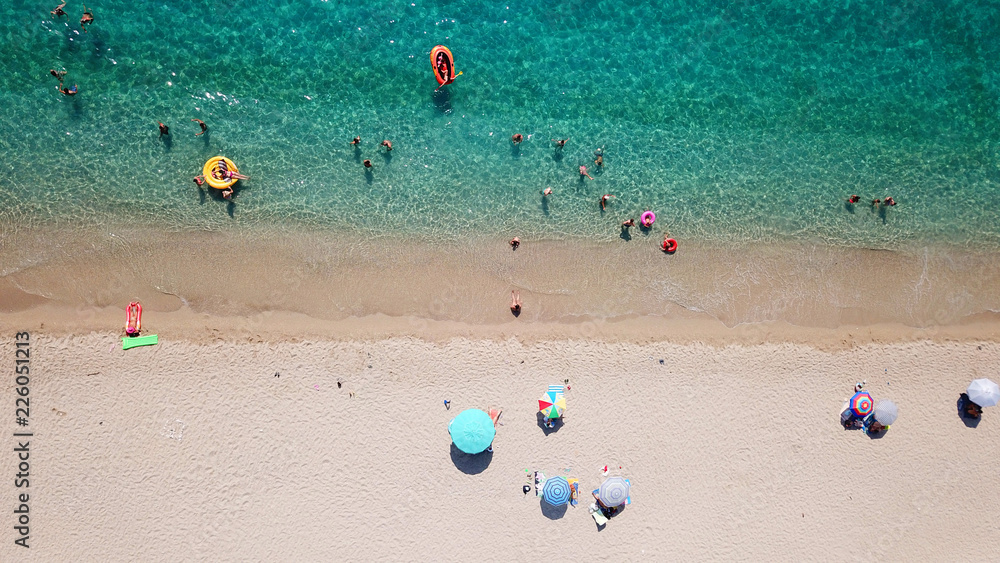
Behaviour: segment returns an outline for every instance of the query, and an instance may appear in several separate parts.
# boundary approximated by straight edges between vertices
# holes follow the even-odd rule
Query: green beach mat
[[[122,337],[122,349],[125,350],[132,348],[141,346],[154,345],[158,343],[158,335],[154,334],[140,337]]]

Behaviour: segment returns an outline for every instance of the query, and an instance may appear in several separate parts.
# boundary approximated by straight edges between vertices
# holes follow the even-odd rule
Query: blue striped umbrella
[[[570,485],[566,478],[560,476],[556,476],[546,480],[542,490],[543,499],[548,503],[555,506],[565,505],[570,500],[571,494],[571,490]]]

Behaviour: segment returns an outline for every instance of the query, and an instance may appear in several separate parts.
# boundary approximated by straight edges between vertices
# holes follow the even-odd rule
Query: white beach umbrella
[[[898,408],[896,404],[890,400],[883,400],[878,403],[873,412],[873,416],[876,421],[885,426],[889,426],[895,422],[898,416]]]
[[[972,381],[966,391],[970,401],[981,407],[996,406],[1000,401],[1000,387],[994,382],[985,378],[980,378]]]

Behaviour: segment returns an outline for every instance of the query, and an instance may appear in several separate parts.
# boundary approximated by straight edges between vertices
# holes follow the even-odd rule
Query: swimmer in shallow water
[[[201,130],[200,132],[195,134],[195,136],[199,136],[207,132],[208,128],[206,124],[201,120],[196,118],[190,120],[196,122],[199,124]]]
[[[380,145],[380,146],[385,147],[386,151],[388,152],[393,150],[393,149],[391,141],[387,140],[383,140]]]
[[[50,69],[50,74],[60,80],[60,82],[62,81],[64,77],[67,73],[67,71],[57,71],[53,69]]]
[[[521,143],[523,140],[523,135],[519,133],[515,133],[511,138],[512,142],[516,145]]]
[[[360,144],[361,140],[360,136],[356,136],[351,142],[350,144],[356,146]]]
[[[556,147],[560,149],[564,148],[565,145],[569,139],[570,138],[565,138],[567,139],[559,140],[555,139],[551,139],[556,145]]]
[[[63,2],[49,13],[55,17],[59,17],[68,15],[63,9],[67,2]]]
[[[583,165],[582,164],[579,168],[579,172],[581,177],[581,181],[584,176],[592,180],[595,179],[591,176],[590,176],[587,170],[587,167]]]
[[[205,179],[203,175],[199,175],[195,177],[194,176],[193,182],[200,187],[201,186],[205,183]]]
[[[222,197],[227,200],[231,200],[234,193],[234,190],[231,188],[227,188],[222,191]]]
[[[897,204],[891,196],[890,197],[886,197],[884,200],[884,204],[888,206],[894,206]]]
[[[93,13],[88,10],[84,4],[84,12],[81,17],[80,24],[82,29],[87,33],[87,25],[94,23],[94,18]]]
[[[367,169],[368,169],[372,168],[372,164],[370,160],[369,159],[365,159],[363,162],[364,167]]]
[[[853,204],[860,202],[861,198],[857,195],[852,195],[848,198],[847,202]]]
[[[600,204],[602,211],[605,210],[608,200],[615,197],[615,196],[610,194],[606,194],[602,196],[600,200]]]
[[[551,187],[547,187],[543,190],[542,194],[543,196],[547,196],[552,194],[552,189]]]
[[[635,223],[634,218],[630,218],[622,223],[622,227],[627,228],[634,227]]]
[[[162,123],[163,122],[158,122],[159,130],[159,136],[161,137],[165,135],[170,135],[169,131],[169,127]]]
[[[78,92],[78,86],[76,85],[70,88],[65,87],[61,79],[59,84],[56,88],[63,94],[67,96],[75,96]]]

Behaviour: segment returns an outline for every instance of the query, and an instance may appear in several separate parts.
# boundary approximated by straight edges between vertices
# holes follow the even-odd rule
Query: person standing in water
[[[516,145],[521,143],[523,140],[523,135],[519,133],[514,133],[511,138],[512,142]]]
[[[602,211],[605,210],[608,200],[615,197],[615,196],[610,194],[606,194],[602,196],[600,200],[600,204]]]
[[[559,140],[555,139],[551,139],[556,145],[556,147],[560,149],[564,148],[565,145],[569,139],[570,138],[565,138],[567,139]]]
[[[162,123],[163,122],[158,122],[159,130],[159,137],[161,137],[165,135],[170,135],[169,131],[169,127]]]
[[[380,146],[385,147],[386,151],[388,152],[393,150],[393,149],[391,141],[387,140],[383,140],[380,145]]]
[[[581,181],[584,176],[592,180],[595,179],[591,176],[590,176],[587,170],[587,167],[583,165],[582,164],[579,168],[579,172],[581,177]]]
[[[356,146],[357,146],[360,144],[361,140],[360,136],[356,136],[351,142],[350,144]]]

